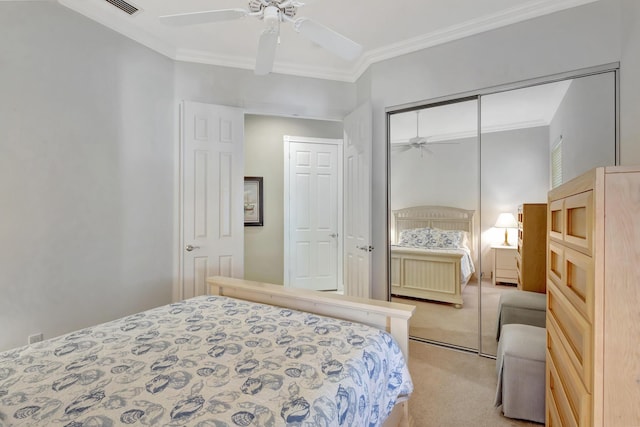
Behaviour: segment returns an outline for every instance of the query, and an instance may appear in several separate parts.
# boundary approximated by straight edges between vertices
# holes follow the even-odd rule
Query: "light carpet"
[[[451,304],[399,297],[393,297],[392,301],[404,303],[416,306],[416,311],[410,321],[410,336],[441,342],[471,349],[478,349],[478,290],[477,281],[467,284],[463,292],[463,308],[457,309]],[[497,309],[500,295],[505,292],[512,292],[516,290],[515,286],[492,285],[491,281],[484,280],[482,284],[482,353],[486,354],[495,355],[497,350],[496,333]]]
[[[414,384],[414,391],[409,402],[410,426],[415,427],[461,427],[465,426],[482,427],[517,426],[542,426],[539,424],[506,418],[502,414],[500,409],[493,406],[497,380],[494,360],[476,355],[411,340],[410,345],[409,367]]]

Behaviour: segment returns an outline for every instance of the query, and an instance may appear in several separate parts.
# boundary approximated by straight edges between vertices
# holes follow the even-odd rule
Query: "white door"
[[[286,228],[285,237],[288,241],[285,247],[285,286],[316,290],[338,290],[342,271],[340,238],[342,205],[341,201],[342,169],[342,140],[323,140],[310,138],[286,137],[285,148],[288,144],[288,157],[284,160],[288,170],[285,182],[285,220]]]
[[[344,131],[345,203],[344,226],[345,276],[344,291],[346,295],[370,298],[371,294],[370,278],[371,274],[371,253],[373,249],[371,241],[371,209],[372,121],[372,107],[367,103],[357,108],[344,119]]]
[[[242,109],[184,101],[181,107],[181,215],[180,242],[181,246],[179,299],[183,299],[207,293],[206,278],[213,275],[243,277],[244,224],[243,209],[244,176],[243,140],[244,114]]]

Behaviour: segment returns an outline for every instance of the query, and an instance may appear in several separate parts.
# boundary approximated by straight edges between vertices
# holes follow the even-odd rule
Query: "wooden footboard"
[[[409,356],[408,345],[409,320],[415,310],[415,306],[411,305],[353,297],[330,293],[290,288],[285,288],[280,285],[216,276],[208,278],[209,294],[220,295],[289,308],[366,324],[389,332],[397,341],[407,360]]]
[[[410,248],[393,248],[391,252],[392,287],[391,292],[395,295],[412,297],[455,304],[456,308],[462,307],[461,261],[462,255],[454,253],[430,253]]]

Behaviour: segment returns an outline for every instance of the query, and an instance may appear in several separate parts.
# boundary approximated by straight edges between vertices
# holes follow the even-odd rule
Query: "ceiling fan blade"
[[[363,47],[359,44],[325,26],[315,22],[306,18],[302,18],[295,21],[294,28],[301,34],[322,47],[347,60],[354,60],[362,53]]]
[[[258,50],[256,61],[255,72],[256,75],[264,75],[268,74],[272,71],[278,39],[278,33],[276,30],[268,29],[263,31],[259,41]]]
[[[404,144],[392,144],[391,146],[391,150],[394,152],[399,153],[404,152],[412,148],[410,145]]]
[[[198,12],[159,16],[159,18],[166,24],[179,26],[184,25],[191,25],[208,23],[232,20],[241,18],[247,15],[248,11],[241,9],[222,9],[220,10],[202,11]]]

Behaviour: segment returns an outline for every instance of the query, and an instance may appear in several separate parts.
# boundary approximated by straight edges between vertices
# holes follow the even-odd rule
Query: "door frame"
[[[338,164],[337,168],[338,172],[338,181],[337,185],[338,201],[337,208],[338,212],[337,223],[337,241],[338,245],[337,254],[337,292],[344,293],[344,281],[343,268],[344,264],[343,237],[343,193],[344,180],[343,177],[343,159],[344,155],[343,148],[344,143],[342,139],[317,138],[284,135],[283,139],[284,165],[284,215],[283,219],[284,243],[284,253],[283,259],[284,263],[283,278],[283,283],[285,287],[290,287],[291,260],[290,235],[290,211],[289,209],[291,201],[290,194],[290,182],[289,175],[291,163],[289,157],[290,147],[291,143],[303,143],[333,145],[337,146]]]

